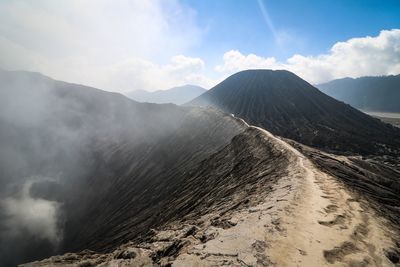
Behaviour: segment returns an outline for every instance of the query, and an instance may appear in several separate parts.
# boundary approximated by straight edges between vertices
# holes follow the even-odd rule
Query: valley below
[[[400,113],[396,113],[380,112],[374,112],[362,111],[364,112],[383,121],[384,122],[391,124],[397,127],[400,127]]]

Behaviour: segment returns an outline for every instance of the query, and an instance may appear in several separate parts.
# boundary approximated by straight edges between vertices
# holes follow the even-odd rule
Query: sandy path
[[[215,238],[205,243],[192,245],[174,261],[174,266],[219,266],[223,265],[236,266],[373,266],[393,266],[384,254],[384,249],[393,246],[390,236],[394,234],[391,229],[385,226],[385,221],[377,216],[370,208],[359,200],[353,198],[349,192],[334,178],[316,169],[310,161],[290,145],[262,129],[257,128],[265,133],[265,137],[280,149],[285,150],[293,161],[287,177],[281,179],[265,202],[248,210],[241,211],[234,215],[231,220],[237,225],[227,229],[216,228],[209,225],[208,231],[214,234]]]

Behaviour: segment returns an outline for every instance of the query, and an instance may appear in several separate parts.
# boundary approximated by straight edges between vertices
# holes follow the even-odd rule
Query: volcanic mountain
[[[357,108],[367,111],[392,112],[400,113],[400,75],[389,75],[391,76],[367,77],[338,79],[322,84],[316,85],[321,91],[334,98],[349,104]]]
[[[356,157],[332,155],[287,139],[278,138],[265,129],[247,124],[244,120],[218,110],[199,107],[138,103],[119,94],[106,92],[93,88],[54,80],[37,73],[21,72],[0,72],[0,264],[8,266],[57,254],[65,254],[26,264],[31,267],[78,266],[295,266],[323,266],[332,264],[343,266],[389,266],[400,261],[399,233],[400,217],[400,173],[395,167]],[[268,102],[277,110],[274,115],[282,113],[284,125],[299,126],[307,130],[318,125],[306,110],[306,104],[322,108],[316,101],[321,94],[328,99],[321,104],[337,103],[294,75],[286,72],[267,72],[275,76],[269,82],[282,90],[270,90],[277,103]],[[243,114],[266,118],[260,107],[260,79],[268,81],[263,72],[250,71],[243,78],[230,83],[232,87],[243,84],[246,93],[237,92],[236,99],[247,98],[254,107],[254,113],[248,105]],[[260,72],[262,78],[246,79]],[[296,117],[294,106],[304,115]],[[296,102],[304,98],[309,100],[301,105]],[[286,83],[295,87],[288,92]],[[306,122],[306,128],[299,122]],[[340,140],[332,140],[340,145]]]
[[[188,103],[189,105],[210,106],[232,114],[245,120],[250,124],[262,127],[275,134],[298,141],[304,144],[331,151],[343,153],[347,152],[365,154],[399,154],[400,142],[400,131],[391,126],[369,116],[342,102],[336,100],[324,94],[307,82],[290,72],[282,70],[248,70],[234,74],[205,93]]]

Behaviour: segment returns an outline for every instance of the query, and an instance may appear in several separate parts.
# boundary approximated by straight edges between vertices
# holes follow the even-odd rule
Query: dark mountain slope
[[[316,85],[320,90],[328,95],[353,106],[354,107],[368,111],[396,112],[400,112],[400,75],[391,76],[371,77],[363,77],[354,79],[352,78],[347,78],[334,80],[327,83]]]
[[[241,127],[228,116],[205,110],[194,110],[189,110],[187,115],[175,132],[159,139],[155,143],[150,145],[122,143],[107,144],[100,147],[100,158],[92,163],[93,167],[102,167],[91,175],[97,179],[89,182],[85,188],[90,187],[95,183],[93,191],[96,195],[87,202],[91,204],[81,212],[74,215],[74,219],[67,224],[66,233],[72,233],[65,237],[66,248],[70,251],[82,250],[88,247],[97,251],[105,251],[130,240],[141,240],[147,236],[151,228],[159,227],[173,219],[181,218],[186,215],[186,210],[176,210],[174,205],[169,206],[169,200],[173,192],[180,195],[188,176],[199,163],[220,148],[240,131]],[[189,185],[192,193],[198,190],[194,185]],[[102,194],[97,193],[104,190],[104,186],[110,188]],[[83,225],[81,221],[89,221],[92,223]],[[98,184],[99,180],[106,184]],[[73,200],[72,205],[77,204]]]
[[[245,133],[235,136],[230,144],[195,165],[196,155],[180,161],[178,166],[174,164],[169,165],[170,170],[162,167],[152,171],[142,164],[133,167],[126,173],[120,173],[114,187],[121,189],[104,196],[97,201],[98,205],[88,217],[93,222],[80,229],[76,236],[72,237],[71,243],[75,242],[80,245],[77,249],[84,249],[88,247],[103,252],[115,248],[115,244],[122,244],[130,240],[138,242],[147,240],[151,235],[150,228],[160,228],[167,223],[177,221],[196,220],[209,212],[226,212],[233,207],[238,207],[244,204],[244,199],[248,199],[246,203],[250,204],[249,200],[260,201],[269,193],[268,186],[281,177],[285,175],[288,162],[287,157],[269,144],[258,131],[248,129]],[[112,215],[114,220],[107,220],[110,225],[98,225],[106,215]],[[176,145],[188,145],[174,142],[170,142],[163,148],[171,148]],[[88,244],[81,245],[81,239],[90,240]],[[130,209],[122,209],[113,202],[121,204]],[[93,231],[93,226],[98,227],[103,230]],[[138,183],[141,180],[146,180],[147,184]],[[210,137],[205,133],[204,137],[207,141]],[[152,156],[154,160],[160,156]],[[168,157],[175,158],[174,154]],[[112,231],[106,231],[108,227]],[[149,177],[154,177],[151,181]]]
[[[233,114],[244,119],[251,124],[263,127],[275,134],[299,141],[305,144],[331,151],[346,152],[354,152],[363,154],[398,153],[400,146],[400,131],[392,127],[324,94],[314,87],[294,74],[287,71],[257,70],[249,70],[236,73],[202,95],[191,101],[189,105],[211,106]]]
[[[245,128],[241,122],[219,112],[198,108],[180,107],[170,104],[161,105],[135,102],[119,94],[106,92],[93,88],[53,80],[37,73],[1,71],[0,77],[0,204],[2,208],[0,214],[0,257],[6,266],[33,260],[58,253],[83,249],[110,249],[126,241],[145,237],[150,228],[159,227],[173,218],[185,216],[186,210],[179,211],[169,206],[171,216],[162,215],[167,211],[166,199],[182,186],[182,180],[204,160],[230,142],[231,138],[240,133]],[[50,211],[43,214],[37,206],[46,208]]]
[[[127,94],[128,97],[132,99],[140,102],[159,103],[172,103],[180,105],[185,103],[193,99],[198,96],[207,91],[207,90],[201,87],[193,85],[183,85],[185,86],[174,87],[170,89],[166,90],[159,90],[154,92],[150,92],[143,90],[139,90],[133,91]]]

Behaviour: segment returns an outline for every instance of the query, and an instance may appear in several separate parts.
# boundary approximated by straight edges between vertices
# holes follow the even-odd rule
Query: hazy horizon
[[[2,25],[0,29],[0,68],[7,70],[23,70],[39,72],[59,80],[87,85],[109,91],[126,92],[140,89],[149,91],[162,90],[186,84],[196,85],[209,89],[228,76],[240,70],[260,68],[289,70],[311,83],[316,84],[338,78],[400,74],[400,19],[397,12],[400,8],[399,1],[351,3],[344,1],[325,3],[309,1],[298,3],[290,1],[236,1],[234,5],[229,1],[207,2],[201,3],[191,0],[151,1],[145,2],[124,0],[113,3],[106,1],[59,1],[55,3],[47,0],[35,1],[1,1],[0,12]]]

